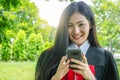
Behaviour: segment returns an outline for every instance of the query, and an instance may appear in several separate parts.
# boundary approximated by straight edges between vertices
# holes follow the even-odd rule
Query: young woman
[[[36,70],[35,74],[36,80],[119,80],[117,67],[114,59],[111,53],[105,50],[101,47],[100,46],[97,39],[96,28],[94,17],[93,13],[90,8],[87,4],[81,1],[79,2],[74,2],[69,5],[64,11],[61,17],[58,28],[54,45],[50,48],[44,51],[39,58],[36,66]],[[82,52],[82,59],[84,60],[80,61],[72,58],[71,59],[67,59],[66,53],[66,49],[69,47],[75,47],[79,48]],[[70,64],[70,62],[73,62],[77,64]],[[72,68],[72,69],[70,68],[71,66]]]

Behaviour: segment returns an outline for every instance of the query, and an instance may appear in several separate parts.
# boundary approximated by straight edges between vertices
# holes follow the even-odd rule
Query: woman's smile
[[[76,40],[80,40],[82,37],[82,35],[72,35],[73,39]]]

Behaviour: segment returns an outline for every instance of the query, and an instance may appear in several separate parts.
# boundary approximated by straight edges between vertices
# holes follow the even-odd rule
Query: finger
[[[67,60],[66,64],[69,64],[70,62],[70,60]]]
[[[67,65],[63,68],[62,68],[65,72],[68,68],[69,69],[69,64]]]
[[[87,63],[87,59],[85,55],[83,53],[82,55],[83,63]]]
[[[79,74],[83,74],[83,71],[79,70],[73,70],[74,72]]]
[[[66,59],[67,61],[67,56],[63,56],[60,62],[60,64],[65,64]]]
[[[66,67],[69,66],[70,61],[68,59],[67,63],[66,61],[64,65],[61,65],[63,69],[64,68]]]
[[[66,64],[62,66],[58,66],[60,67],[58,68],[56,73],[60,76],[62,77],[60,78],[64,77],[68,72],[69,70],[69,66],[70,65]],[[64,67],[63,68],[63,66],[64,66]]]
[[[71,58],[70,61],[79,65],[83,66],[84,68],[85,64],[84,63],[78,60]]]
[[[75,70],[77,69],[78,70],[84,71],[85,70],[83,66],[80,66],[80,65],[75,65],[75,64],[72,64],[69,66]],[[74,68],[75,68],[75,69]]]
[[[69,69],[69,65],[68,65],[61,70],[65,70],[63,71],[64,75],[68,73]]]
[[[70,60],[67,60],[67,62],[64,61],[63,63],[61,62],[60,66],[59,64],[59,69],[63,69],[67,66],[69,66]]]

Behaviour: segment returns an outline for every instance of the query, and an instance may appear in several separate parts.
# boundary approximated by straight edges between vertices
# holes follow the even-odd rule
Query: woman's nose
[[[74,34],[76,34],[80,33],[80,31],[78,27],[76,26],[73,31]]]

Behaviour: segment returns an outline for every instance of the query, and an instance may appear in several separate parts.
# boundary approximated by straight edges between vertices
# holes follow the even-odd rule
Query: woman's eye
[[[79,24],[79,27],[81,27],[85,24]]]
[[[74,27],[72,25],[68,25],[68,28]]]

